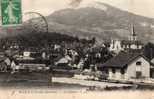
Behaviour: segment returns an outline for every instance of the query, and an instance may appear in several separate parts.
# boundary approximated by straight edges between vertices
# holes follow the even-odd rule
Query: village
[[[154,82],[154,44],[149,42],[145,44],[140,41],[133,25],[130,30],[130,36],[125,40],[111,39],[110,42],[105,42],[102,44],[97,45],[95,38],[83,43],[75,41],[70,43],[62,42],[64,43],[55,43],[45,48],[38,48],[34,47],[24,48],[15,42],[8,44],[3,44],[0,54],[0,69],[1,73],[9,73],[13,75],[20,73],[34,73],[32,72],[48,73],[50,82],[51,83],[55,81],[60,82],[66,83],[70,83],[70,79],[75,79],[72,82],[76,80],[81,80],[80,84],[84,81],[110,82],[105,84],[105,86],[109,86],[111,82],[112,83],[129,84],[148,84],[153,86]],[[68,81],[64,82],[64,78],[68,78]],[[82,85],[87,85],[88,82],[86,82]],[[115,86],[119,86],[117,85],[115,84]]]

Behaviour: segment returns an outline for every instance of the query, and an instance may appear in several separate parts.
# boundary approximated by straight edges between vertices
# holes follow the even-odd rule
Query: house
[[[47,59],[33,58],[26,58],[22,57],[20,58],[12,59],[11,64],[12,73],[16,72],[17,71],[26,71],[24,70],[31,71],[46,71],[50,69],[49,64],[50,66],[50,61]]]
[[[101,71],[106,72],[108,75],[108,79],[125,80],[137,79],[146,78],[150,78],[150,63],[148,59],[144,56],[138,53],[132,53],[120,52],[118,55],[112,58],[105,63],[100,66]]]
[[[72,62],[72,58],[69,56],[67,55],[63,57],[56,62],[54,63],[57,65],[66,65],[67,66],[70,62],[71,60]]]

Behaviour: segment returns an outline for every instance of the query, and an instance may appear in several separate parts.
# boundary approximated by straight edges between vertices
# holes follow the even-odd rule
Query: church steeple
[[[136,35],[134,25],[131,25],[131,32],[130,37],[130,41],[136,41],[137,39],[137,33]]]

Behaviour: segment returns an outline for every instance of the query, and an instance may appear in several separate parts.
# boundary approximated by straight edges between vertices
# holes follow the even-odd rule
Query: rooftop
[[[144,56],[139,53],[132,53],[120,52],[118,55],[109,60],[105,63],[99,66],[104,67],[110,67],[123,68],[133,61],[134,61],[134,59],[138,58],[140,56],[145,58],[146,59]]]

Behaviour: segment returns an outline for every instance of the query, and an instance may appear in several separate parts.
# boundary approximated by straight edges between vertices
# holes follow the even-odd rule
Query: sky
[[[135,13],[135,14],[139,14],[140,15],[154,18],[154,10],[153,12],[154,6],[154,0],[22,0],[22,3],[23,13],[31,11],[35,11],[40,13],[44,15],[45,16],[46,16],[57,10],[68,8],[68,7],[77,8],[78,6],[85,5],[85,6],[93,2],[101,2],[106,3],[113,6],[121,9],[124,10]],[[74,4],[74,1],[78,1],[76,2]]]

